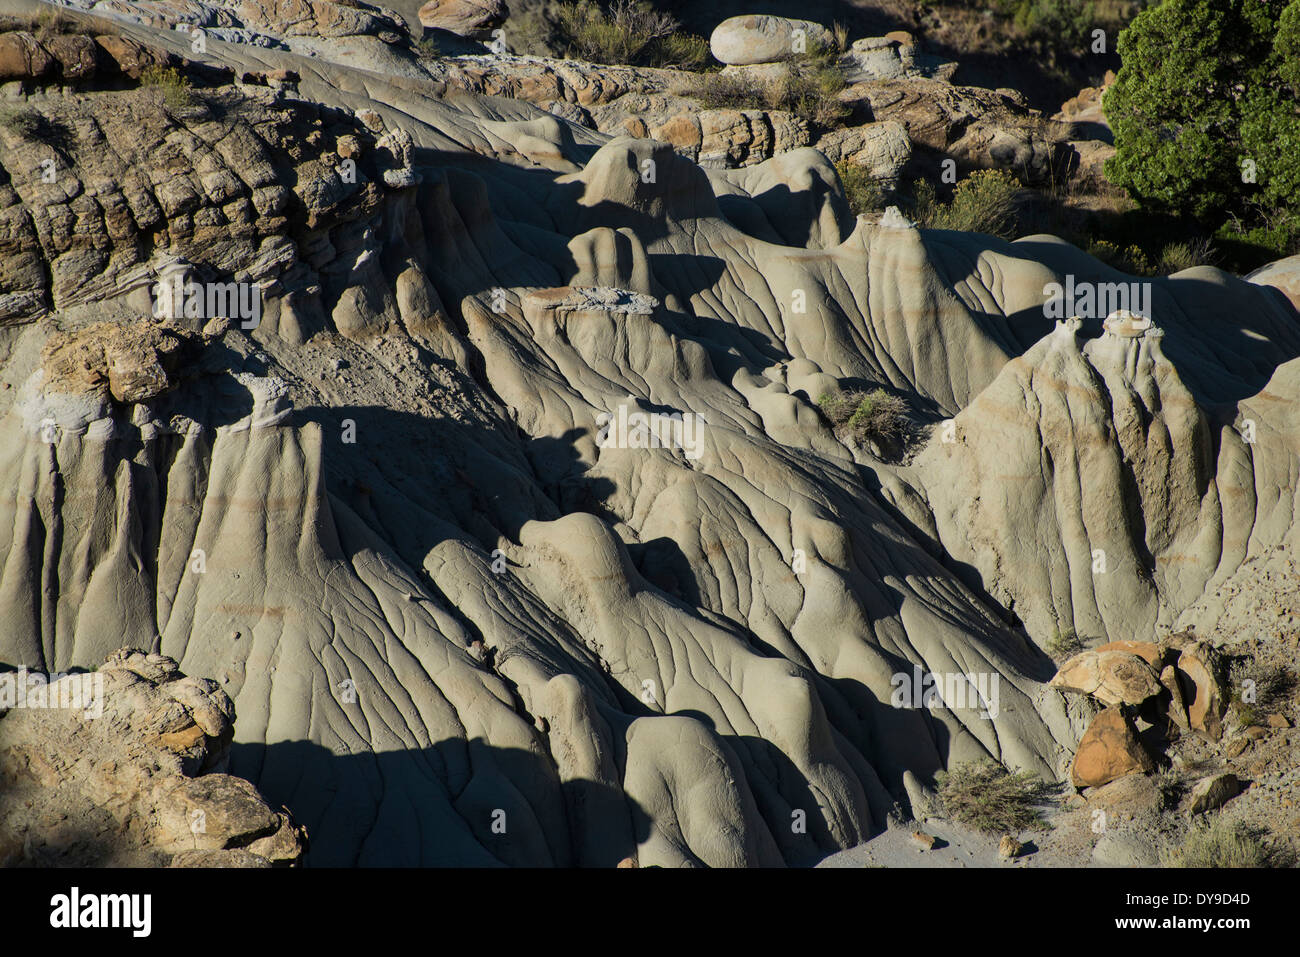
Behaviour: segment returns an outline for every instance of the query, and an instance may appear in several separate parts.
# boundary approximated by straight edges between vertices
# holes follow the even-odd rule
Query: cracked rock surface
[[[1092,714],[1047,685],[1056,669],[1043,650],[1059,628],[1111,641],[1144,640],[1201,622],[1253,558],[1295,548],[1300,316],[1278,288],[1204,267],[1151,282],[1155,326],[1120,336],[1094,318],[1056,324],[1042,310],[1047,283],[1130,280],[1072,246],[1042,235],[1014,241],[853,218],[830,160],[806,144],[729,169],[707,168],[669,143],[572,121],[494,87],[376,71],[343,58],[211,37],[202,56],[176,30],[123,21],[113,42],[193,75],[188,103],[123,74],[49,95],[56,68],[31,64],[24,104],[62,131],[56,141],[0,129],[0,663],[48,671],[93,667],[121,647],[157,652],[208,682],[173,700],[168,680],[104,666],[141,710],[121,717],[186,748],[164,763],[224,761],[235,776],[134,771],[158,832],[127,830],[120,853],[137,862],[293,860],[280,805],[311,833],[313,865],[809,865],[866,840],[920,799],[937,770],[984,757],[1063,781]],[[905,398],[916,426],[908,456],[887,462],[842,439],[817,403],[838,388],[878,388]],[[190,281],[255,286],[261,317],[149,314],[152,284],[177,269]],[[892,705],[899,674],[997,675],[997,708],[965,697],[916,708]],[[386,18],[337,4],[241,4],[248,15],[292,11],[388,49]],[[668,422],[669,442],[600,441],[601,419]],[[225,700],[239,712],[234,729],[198,720]],[[0,738],[39,719],[13,711],[0,722]],[[204,809],[210,836],[196,842],[184,822]],[[58,785],[63,776],[24,759],[21,772]],[[72,344],[86,345],[84,362],[54,363]],[[0,10],[37,8],[33,0],[0,0]],[[105,781],[91,761],[76,777]]]

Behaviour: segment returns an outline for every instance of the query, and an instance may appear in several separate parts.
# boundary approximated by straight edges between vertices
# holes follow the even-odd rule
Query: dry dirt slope
[[[746,171],[707,173],[660,144],[585,132],[521,102],[453,92],[282,53],[210,41],[205,61],[244,73],[287,67],[301,75],[295,91],[219,81],[185,105],[126,79],[25,101],[63,131],[54,183],[40,176],[50,142],[2,129],[3,416],[0,426],[0,661],[52,669],[91,664],[122,645],[162,651],[189,673],[216,676],[238,709],[232,767],[309,828],[314,864],[474,864],[808,864],[864,840],[907,795],[903,780],[984,755],[1055,778],[1069,761],[1084,719],[1043,683],[1054,669],[1039,648],[1060,627],[1118,639],[1179,626],[1191,605],[1258,551],[1295,544],[1297,313],[1279,292],[1205,268],[1154,283],[1158,333],[1131,339],[1043,318],[1045,282],[1125,279],[1069,246],[1040,236],[1016,242],[854,223],[821,154],[800,150]],[[258,281],[265,297],[259,326],[181,319],[188,350],[160,357],[140,334],[151,281],[167,268],[204,280]],[[891,388],[937,429],[905,467],[845,447],[814,406],[836,384]],[[891,677],[914,671],[999,675],[999,707],[893,708]],[[704,417],[692,449],[598,447],[598,417],[620,408]],[[188,54],[171,34],[124,26],[122,36]],[[70,342],[89,357],[74,375],[47,350]],[[775,220],[801,247],[757,239]]]

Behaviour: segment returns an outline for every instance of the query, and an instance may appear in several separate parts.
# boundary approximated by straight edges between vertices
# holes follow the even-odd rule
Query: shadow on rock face
[[[648,837],[652,824],[644,810],[620,791],[590,780],[559,781],[553,765],[538,752],[490,746],[481,739],[442,741],[426,749],[338,755],[312,742],[236,743],[232,748],[232,772],[260,783],[269,801],[286,805],[307,828],[311,842],[306,866],[571,866],[612,867],[637,853],[637,846]]]

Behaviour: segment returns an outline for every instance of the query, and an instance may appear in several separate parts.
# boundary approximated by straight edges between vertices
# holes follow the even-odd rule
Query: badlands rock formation
[[[1204,267],[1151,283],[1154,325],[1136,338],[1103,330],[1100,316],[1057,323],[1043,311],[1048,283],[1120,283],[1129,279],[1052,237],[1002,240],[853,219],[826,156],[802,147],[742,168],[706,169],[665,142],[590,128],[508,92],[349,66],[345,58],[209,37],[203,53],[174,29],[123,21],[94,35],[96,63],[119,64],[102,83],[31,63],[5,94],[29,119],[0,127],[0,662],[47,671],[92,666],[123,646],[167,655],[186,673],[212,676],[238,712],[229,767],[309,830],[314,864],[803,865],[860,842],[922,799],[937,770],[986,756],[1053,780],[1067,778],[1091,709],[1045,685],[1056,669],[1041,650],[1059,628],[1110,640],[1148,639],[1191,623],[1189,611],[1261,551],[1294,547],[1299,334],[1295,304],[1277,289]],[[879,388],[906,399],[918,434],[909,456],[889,463],[841,440],[816,405],[824,392]],[[151,313],[159,281],[259,291],[257,315],[225,299],[158,320]],[[966,694],[896,707],[898,682],[920,674],[997,677],[996,703]],[[172,98],[120,64],[149,59],[185,70],[194,89]],[[34,14],[40,3],[2,0],[0,12]]]
[[[701,75],[681,70],[619,67],[510,55],[517,29],[506,21],[499,37],[491,35],[505,14],[499,0],[433,0],[409,18],[381,6],[325,0],[158,0],[68,0],[68,7],[177,33],[188,54],[211,39],[261,50],[290,51],[309,58],[425,84],[526,101],[579,126],[605,133],[665,141],[698,164],[718,169],[749,166],[808,145],[867,169],[890,187],[918,148],[923,166],[940,154],[954,158],[962,168],[1010,168],[1028,181],[1047,182],[1065,161],[1072,124],[1049,121],[1025,107],[1019,95],[951,84],[956,64],[921,51],[909,33],[854,40],[837,63],[850,85],[839,95],[853,118],[845,130],[810,130],[805,119],[755,103],[749,108],[707,109],[700,96]],[[819,24],[767,16],[744,16],[725,20],[713,34],[723,62],[731,62],[730,47],[745,53],[723,72],[757,70],[766,81],[777,79],[792,58],[830,47],[835,37]],[[10,37],[0,49],[0,81],[33,76],[31,56],[49,79],[73,78],[119,67],[76,36],[57,36],[48,50],[37,40]],[[434,58],[416,41],[423,31],[416,21],[444,40],[454,33],[466,37],[463,55]],[[111,36],[97,42],[118,62],[136,46]],[[230,65],[232,57],[213,55],[204,62]],[[147,64],[120,67],[136,77]]]
[[[286,813],[270,808],[247,780],[225,773],[233,734],[234,704],[215,682],[181,675],[173,659],[121,648],[94,671],[67,675],[45,684],[43,675],[22,675],[22,688],[6,683],[11,696],[0,729],[0,866],[222,866],[261,867],[297,864],[305,847],[304,836]]]

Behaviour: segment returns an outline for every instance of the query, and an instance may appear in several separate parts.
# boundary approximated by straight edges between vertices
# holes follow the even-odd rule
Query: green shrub
[[[32,141],[39,141],[45,124],[45,119],[36,109],[26,108],[9,108],[0,112],[0,125],[22,138]]]
[[[855,403],[853,397],[861,393],[823,393],[818,400],[818,404],[822,411],[833,424],[838,426],[844,424],[853,413],[855,409]]]
[[[1202,238],[1194,240],[1169,243],[1161,251],[1155,272],[1161,275],[1167,275],[1197,266],[1213,264],[1215,257],[1213,246],[1210,240]]]
[[[47,116],[33,108],[27,107],[0,107],[0,125],[29,142],[45,145],[67,157],[75,148],[76,137],[72,129],[59,118]]]
[[[936,777],[939,798],[945,815],[954,821],[987,833],[1007,833],[1030,829],[1046,829],[1046,825],[1040,808],[1047,803],[1054,790],[1053,786],[1036,778],[1028,772],[1010,773],[1001,766],[987,760],[957,766],[949,772],[940,772]]]
[[[1231,702],[1231,707],[1243,727],[1247,727],[1259,725],[1264,725],[1267,719],[1266,715],[1257,703],[1247,702],[1241,699],[1239,689],[1234,689]]]
[[[831,30],[833,37],[834,51],[837,55],[841,54],[848,50],[850,43],[850,34],[849,27],[843,22],[837,21],[833,23]]]
[[[56,36],[77,32],[77,24],[60,10],[56,9],[52,10],[47,9],[38,13],[36,17],[36,27],[35,36],[40,40],[50,39]]]
[[[25,31],[33,33],[37,39],[42,41],[62,35],[81,33],[110,34],[115,35],[119,32],[115,23],[99,16],[93,16],[87,20],[75,19],[66,15],[62,9],[46,7],[40,11],[18,14],[0,14],[0,32]]]
[[[175,110],[184,109],[194,105],[192,89],[187,78],[175,68],[153,65],[145,69],[141,74],[141,87],[159,89],[167,106]]]
[[[1135,275],[1151,275],[1154,270],[1143,250],[1134,243],[1123,249],[1108,240],[1095,240],[1088,244],[1087,253],[1114,268]]]
[[[1021,0],[1004,6],[1011,7],[1013,21],[1018,28],[1028,36],[1034,38],[1049,38],[1065,47],[1083,48],[1097,22],[1093,5],[1075,0]]]
[[[1120,35],[1117,47],[1123,63],[1103,103],[1113,129],[1116,154],[1106,164],[1107,177],[1148,208],[1196,217],[1216,229],[1232,219],[1243,224],[1233,227],[1237,233],[1262,227],[1271,232],[1279,228],[1278,215],[1300,213],[1300,113],[1294,107],[1300,96],[1300,0],[1167,0],[1140,13]],[[1284,248],[1295,239],[1285,228],[1282,236],[1260,235],[1251,240]]]
[[[889,395],[881,390],[875,390],[860,400],[857,407],[848,419],[847,426],[855,437],[893,443],[902,439],[907,429],[906,405],[899,397]]]
[[[936,214],[936,210],[941,204],[937,191],[930,179],[919,179],[912,182],[910,186],[910,195],[904,195],[903,204],[917,224],[929,228]]]
[[[521,19],[515,36],[515,17],[507,24],[507,40],[517,49],[527,46],[543,46],[564,56],[604,64],[700,69],[708,60],[708,44],[703,38],[681,32],[680,23],[670,14],[657,10],[646,0],[613,0],[606,9],[593,0],[577,0],[579,2],[548,5],[530,21]]]
[[[1297,686],[1297,675],[1284,665],[1263,664],[1250,659],[1243,665],[1234,666],[1231,681],[1230,704],[1244,726],[1265,724],[1268,712],[1283,710],[1288,706]],[[1244,694],[1250,682],[1251,694]]]
[[[1163,848],[1160,857],[1162,866],[1173,868],[1262,868],[1270,866],[1269,855],[1256,836],[1240,824],[1230,824],[1221,817],[1217,817],[1212,823],[1195,826],[1178,844]]]
[[[910,429],[906,403],[901,398],[889,394],[882,389],[876,389],[868,393],[853,391],[837,394],[827,393],[820,397],[818,404],[841,436],[859,444],[873,442],[884,451],[895,452],[899,450]]]
[[[981,170],[973,173],[959,184],[948,203],[937,202],[934,188],[925,180],[918,184],[915,206],[915,215],[919,224],[928,228],[984,233],[1006,239],[1014,239],[1019,225],[1019,210],[1023,189],[1018,180],[1010,173],[1000,170]]]
[[[1178,806],[1187,790],[1186,771],[1172,765],[1157,771],[1152,777],[1152,781],[1159,796],[1161,809],[1174,808]]]
[[[700,101],[702,107],[709,109],[734,109],[741,110],[766,108],[768,96],[768,85],[742,73],[715,73],[703,75],[687,90],[687,94]]]
[[[417,38],[412,38],[411,42],[411,46],[420,57],[426,59],[433,59],[438,57],[439,53],[439,49],[436,40],[431,36],[424,36]]]
[[[1234,219],[1220,227],[1215,233],[1216,244],[1232,252],[1240,268],[1244,270],[1300,252],[1300,214],[1293,216],[1274,214],[1263,225],[1245,226],[1238,220]]]
[[[704,38],[693,34],[677,32],[658,40],[654,50],[655,65],[693,71],[700,70],[708,64],[710,59],[709,42]]]
[[[1252,663],[1246,670],[1244,676],[1254,681],[1257,700],[1268,707],[1279,707],[1287,704],[1294,695],[1300,682],[1295,671],[1283,664],[1264,664]]]
[[[795,64],[790,72],[774,83],[769,101],[769,109],[786,111],[802,118],[816,130],[828,130],[840,125],[848,116],[851,110],[837,98],[846,85],[842,72],[833,65],[817,62],[807,64]]]
[[[852,212],[856,215],[879,210],[884,206],[885,192],[880,183],[864,168],[843,159],[835,165],[845,197]]]

